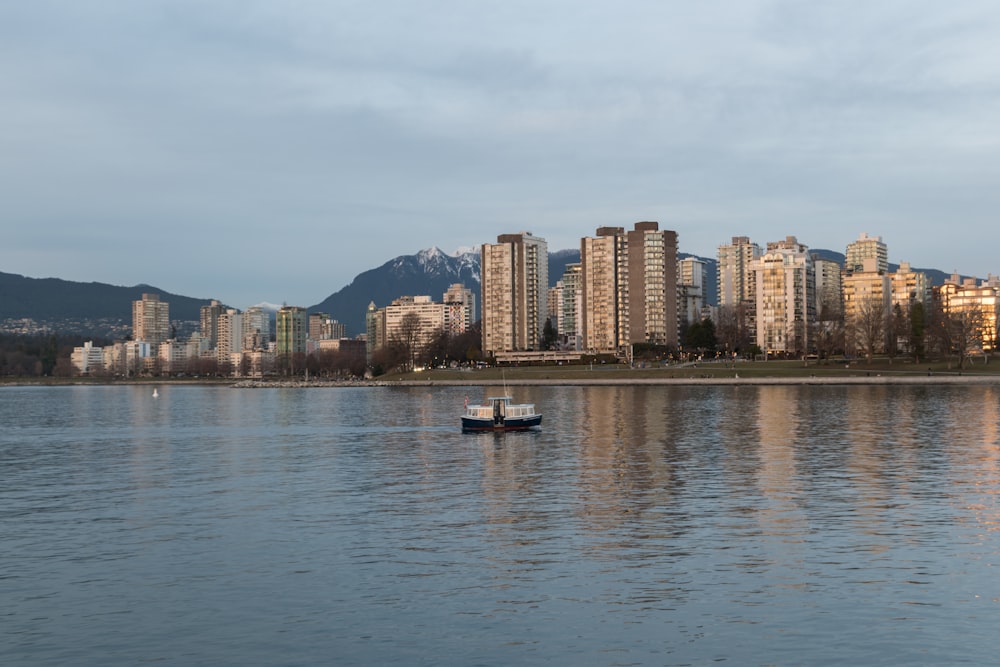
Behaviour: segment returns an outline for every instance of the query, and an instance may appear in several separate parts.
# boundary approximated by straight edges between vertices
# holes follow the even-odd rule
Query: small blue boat
[[[499,431],[524,430],[541,425],[542,415],[535,412],[534,404],[514,404],[511,396],[488,397],[485,403],[479,404],[471,404],[466,401],[465,413],[462,417],[462,430],[479,431]]]

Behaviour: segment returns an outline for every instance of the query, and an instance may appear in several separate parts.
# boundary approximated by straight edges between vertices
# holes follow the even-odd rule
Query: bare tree
[[[874,353],[882,350],[885,344],[886,330],[886,314],[884,302],[880,297],[869,296],[858,300],[848,328],[848,334],[851,340],[853,349],[864,352],[867,362],[871,363]]]
[[[963,370],[970,358],[970,352],[982,349],[983,343],[984,315],[980,306],[973,306],[950,312],[939,303],[935,302],[931,315],[930,324],[932,335],[942,354],[947,355],[954,354],[957,358],[959,370]]]
[[[717,325],[715,331],[718,347],[725,352],[728,356],[738,352],[747,353],[750,347],[751,335],[749,328],[749,322],[748,307],[742,303],[735,306],[723,306],[719,308]]]
[[[921,359],[925,354],[926,346],[926,320],[927,314],[923,303],[918,301],[911,304],[908,315],[909,321],[909,346],[915,362],[919,363]]]
[[[817,321],[812,324],[812,343],[818,357],[823,360],[828,360],[839,350],[844,350],[844,322],[842,317],[837,319]]]
[[[404,362],[405,370],[411,371],[414,367],[416,358],[419,352],[418,345],[422,328],[420,317],[415,313],[407,313],[401,318],[399,326],[391,338],[390,344],[400,349]]]
[[[900,343],[907,338],[906,333],[908,329],[908,319],[900,304],[896,303],[886,321],[886,352],[891,364],[897,355],[900,349]]]

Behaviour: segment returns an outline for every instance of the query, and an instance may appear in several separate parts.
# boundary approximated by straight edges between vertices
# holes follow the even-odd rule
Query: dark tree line
[[[442,328],[425,337],[420,328],[419,317],[410,318],[407,314],[403,319],[397,333],[382,347],[374,352],[372,362],[372,369],[375,376],[396,370],[408,371],[416,367],[440,367],[482,360],[481,343],[481,322],[477,322],[464,333],[453,335]]]
[[[58,375],[68,376],[72,374],[70,358],[74,347],[82,346],[84,341],[93,339],[79,335],[47,334],[25,335],[21,334],[0,334],[0,376],[36,377]],[[94,339],[95,346],[106,342],[99,339]]]

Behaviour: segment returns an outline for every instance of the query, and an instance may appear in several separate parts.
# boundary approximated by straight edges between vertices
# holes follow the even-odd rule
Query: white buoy
[[[159,394],[158,395],[158,390],[155,388],[154,387],[153,396],[154,398],[158,398]]]

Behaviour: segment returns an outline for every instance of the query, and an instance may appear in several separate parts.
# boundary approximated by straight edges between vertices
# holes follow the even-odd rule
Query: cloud
[[[841,249],[862,230],[885,237],[893,259],[957,267],[968,273],[997,272],[994,257],[976,244],[934,242],[936,229],[964,239],[992,224],[998,176],[998,10],[986,2],[951,3],[629,2],[610,5],[512,2],[477,7],[457,2],[229,2],[41,2],[0,7],[0,128],[0,196],[17,231],[0,254],[0,269],[32,275],[122,270],[121,282],[160,282],[173,291],[213,294],[233,303],[318,301],[369,267],[428,246],[476,246],[510,230],[529,229],[557,248],[574,247],[598,226],[653,218],[680,233],[681,250],[709,255],[732,235],[749,235],[761,243],[793,233],[809,245]],[[38,250],[53,236],[77,252]],[[153,243],[163,258],[131,262]]]

